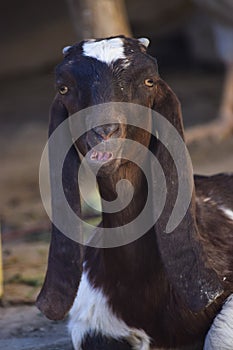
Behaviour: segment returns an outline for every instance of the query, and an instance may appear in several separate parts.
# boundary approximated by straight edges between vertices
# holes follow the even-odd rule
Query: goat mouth
[[[105,163],[113,159],[113,153],[111,152],[103,151],[105,152],[98,151],[93,149],[90,153],[90,160],[93,161],[99,162],[101,163]]]

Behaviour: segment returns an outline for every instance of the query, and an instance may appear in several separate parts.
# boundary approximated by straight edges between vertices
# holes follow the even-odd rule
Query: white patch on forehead
[[[113,38],[111,39],[107,39],[99,41],[88,41],[83,44],[83,55],[86,56],[94,58],[109,65],[118,60],[119,59],[126,59],[126,57],[124,53],[124,44],[121,38]]]
[[[226,216],[231,220],[233,220],[233,211],[232,210],[227,208],[223,206],[221,206],[220,209],[224,212],[225,216]]]

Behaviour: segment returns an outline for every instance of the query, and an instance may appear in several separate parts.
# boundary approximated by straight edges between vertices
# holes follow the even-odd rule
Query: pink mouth
[[[90,157],[91,160],[93,160],[101,162],[106,162],[112,159],[113,158],[113,154],[110,152],[104,152],[93,150],[92,151]]]

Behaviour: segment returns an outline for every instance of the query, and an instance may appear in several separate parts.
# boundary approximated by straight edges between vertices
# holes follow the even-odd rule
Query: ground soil
[[[0,133],[0,159],[1,163],[0,180],[0,215],[3,243],[4,289],[4,295],[0,309],[0,350],[21,350],[43,349],[52,350],[71,350],[72,346],[68,337],[65,322],[54,322],[46,320],[33,305],[42,283],[46,267],[49,237],[49,222],[40,200],[38,181],[38,170],[41,153],[46,140],[47,128],[47,118],[49,106],[53,93],[53,86],[52,77],[47,74],[41,74],[5,82],[3,94],[0,98],[0,107],[2,126]],[[184,113],[185,125],[189,126],[201,121],[208,121],[217,116],[219,105],[223,78],[222,74],[213,72],[193,74],[183,71],[178,74],[173,72],[167,73],[166,79],[177,93],[181,100]],[[233,138],[214,141],[205,141],[191,146],[190,150],[195,172],[205,174],[233,171]]]

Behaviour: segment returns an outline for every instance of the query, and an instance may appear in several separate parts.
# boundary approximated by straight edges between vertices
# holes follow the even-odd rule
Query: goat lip
[[[93,161],[101,163],[105,163],[113,159],[113,154],[112,152],[102,151],[104,152],[98,151],[97,151],[93,149],[90,153],[90,160]]]

